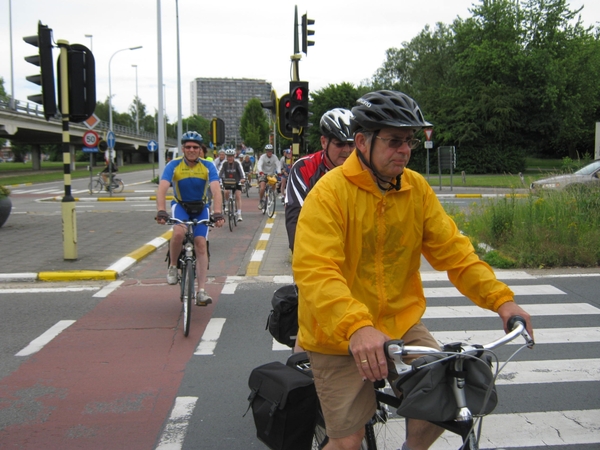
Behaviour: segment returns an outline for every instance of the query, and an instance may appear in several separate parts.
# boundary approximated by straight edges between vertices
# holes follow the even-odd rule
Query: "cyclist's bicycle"
[[[276,194],[277,176],[267,176],[267,181],[265,191],[263,198],[263,207],[262,209],[264,215],[266,212],[271,219],[274,215],[276,203]]]
[[[246,172],[246,182],[242,184],[242,194],[245,194],[248,198],[249,196],[249,191],[252,186],[251,185],[251,174],[250,172]]]
[[[226,214],[228,221],[230,231],[232,232],[233,228],[237,226],[237,217],[236,213],[238,208],[237,202],[235,198],[235,188],[237,184],[235,182],[232,184],[228,184],[225,179],[222,184],[223,205],[223,213],[227,212]],[[229,191],[229,198],[225,200],[225,191]],[[243,187],[246,183],[243,183],[242,186]]]
[[[194,228],[198,225],[206,225],[210,227],[214,226],[212,219],[207,219],[201,220],[195,219],[188,221],[183,221],[171,216],[166,222],[169,225],[181,224],[187,227],[181,251],[177,263],[177,268],[181,270],[178,276],[180,287],[180,299],[182,303],[183,321],[183,330],[184,336],[188,336],[190,328],[191,316],[192,300],[195,300],[196,258],[194,243]],[[207,253],[208,251],[208,239],[207,241]]]
[[[113,176],[112,183],[109,184],[105,182],[101,172],[97,174],[97,177],[89,183],[88,187],[89,193],[98,193],[104,190],[119,193],[123,191],[124,187],[123,181],[119,178]]]
[[[411,376],[419,376],[427,370],[441,370],[452,391],[448,396],[453,398],[454,414],[452,418],[442,421],[425,419],[462,437],[463,443],[459,450],[478,450],[483,416],[494,392],[494,382],[506,363],[525,347],[531,348],[534,343],[525,330],[525,319],[515,315],[508,322],[510,333],[488,344],[451,343],[444,346],[442,350],[420,346],[407,346],[400,340],[391,340],[384,345],[387,357],[394,362],[399,378],[392,382],[402,391],[406,401],[412,394],[402,389]],[[393,427],[390,419],[393,414],[389,407],[395,410],[402,406],[402,400],[389,392],[391,388],[385,388],[385,381],[375,383],[375,392],[377,403],[376,413],[365,426],[365,437],[361,445],[361,450],[400,449],[405,439],[405,435],[401,427]],[[465,380],[469,381],[470,373],[479,373],[477,365],[487,365],[486,356],[490,356],[497,362],[494,373],[487,367],[491,377],[482,400],[481,410],[471,411],[467,406]],[[491,350],[511,342],[519,336],[523,336],[525,344],[517,349],[500,368],[497,357]],[[313,449],[322,449],[327,443],[324,419],[319,409],[313,439]],[[310,365],[305,352],[292,354],[288,359],[287,364],[311,376]],[[402,357],[411,355],[422,355],[409,366],[403,362]],[[431,408],[431,402],[417,397],[414,404],[427,405]],[[421,412],[429,416],[431,409]]]

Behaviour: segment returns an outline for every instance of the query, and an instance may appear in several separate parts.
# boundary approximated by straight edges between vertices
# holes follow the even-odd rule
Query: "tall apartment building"
[[[220,78],[197,78],[191,82],[191,114],[196,114],[210,120],[215,116],[224,120],[226,143],[241,143],[240,124],[243,112],[249,100],[253,98],[258,98],[262,101],[269,101],[272,85],[265,80]]]

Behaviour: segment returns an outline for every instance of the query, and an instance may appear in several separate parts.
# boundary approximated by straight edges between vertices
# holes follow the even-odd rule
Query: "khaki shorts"
[[[344,355],[327,355],[308,351],[316,388],[326,424],[327,435],[332,438],[341,438],[349,436],[360,430],[371,418],[375,412],[376,403],[373,383],[369,381],[363,382],[353,357]],[[402,338],[406,345],[419,345],[440,348],[438,344],[423,324],[419,322],[409,330]],[[388,362],[389,371],[388,380],[396,378],[394,363]]]

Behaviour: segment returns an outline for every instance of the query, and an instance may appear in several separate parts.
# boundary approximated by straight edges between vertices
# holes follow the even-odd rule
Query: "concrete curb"
[[[156,201],[156,196],[149,196],[147,197],[99,197],[95,198],[79,197],[75,197],[74,200],[78,202],[111,202],[134,201]],[[41,201],[57,201],[61,202],[63,198],[62,196],[57,196],[44,199]],[[171,196],[167,196],[165,200],[171,200],[174,198]]]
[[[172,236],[172,230],[169,230],[136,250],[121,258],[106,269],[97,271],[89,270],[63,271],[51,271],[35,273],[0,274],[0,282],[23,282],[42,281],[57,282],[78,281],[101,280],[115,280],[133,265],[145,258],[168,242]]]

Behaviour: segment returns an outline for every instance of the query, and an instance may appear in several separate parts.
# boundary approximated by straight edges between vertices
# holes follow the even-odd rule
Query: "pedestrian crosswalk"
[[[515,294],[516,301],[531,315],[535,328],[536,347],[532,350],[523,350],[515,361],[508,361],[496,381],[500,398],[497,410],[483,420],[481,449],[497,449],[543,447],[567,449],[583,445],[587,448],[600,448],[600,429],[597,424],[600,417],[600,330],[598,324],[600,309],[595,304],[583,302],[544,278],[544,284],[536,284],[536,277],[520,272],[505,272],[502,276]],[[461,296],[449,283],[445,274],[429,273],[422,276],[428,304],[423,320],[438,342],[488,343],[500,337],[499,321],[486,320],[498,314],[480,308]],[[460,448],[460,438],[446,431],[431,449],[436,450]],[[388,421],[389,435],[404,435],[404,420],[396,417]],[[522,340],[515,340],[504,349],[499,365],[522,344]],[[288,347],[272,340],[272,350],[277,352],[290,351]],[[231,284],[244,282],[238,279],[230,280]],[[399,448],[397,442],[393,442],[394,448]],[[279,281],[290,282],[290,278]],[[232,293],[236,290],[229,286]]]

